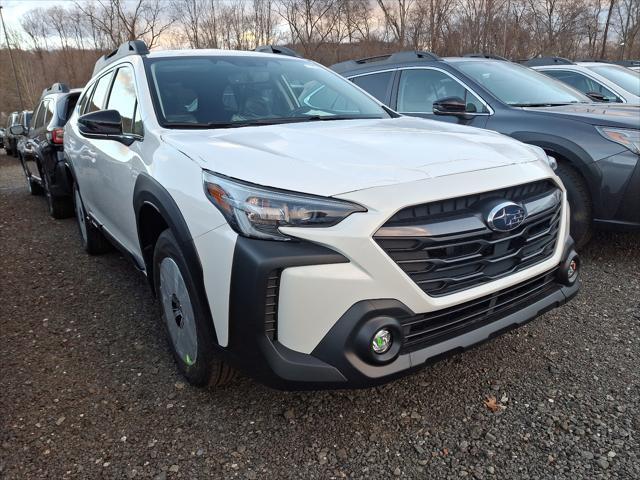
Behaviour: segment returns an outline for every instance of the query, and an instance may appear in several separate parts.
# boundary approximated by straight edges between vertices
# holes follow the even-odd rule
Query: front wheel
[[[570,228],[571,235],[575,242],[577,248],[584,247],[590,240],[592,233],[592,205],[591,198],[586,185],[581,175],[572,167],[564,163],[559,162],[556,173],[562,181],[567,191],[567,196],[571,211]]]
[[[208,303],[200,295],[183,254],[171,230],[166,230],[159,236],[154,250],[153,267],[154,284],[162,310],[162,320],[178,368],[190,383],[196,386],[218,387],[228,383],[233,379],[235,371],[224,362],[216,357],[213,346],[215,335],[211,320],[208,314]]]
[[[79,230],[82,245],[85,251],[91,255],[97,255],[108,251],[112,248],[109,243],[98,229],[89,219],[85,211],[81,196],[77,184],[74,182],[74,205],[76,214],[76,218]]]

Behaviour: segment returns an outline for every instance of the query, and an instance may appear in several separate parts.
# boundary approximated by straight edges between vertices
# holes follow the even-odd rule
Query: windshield
[[[588,97],[558,81],[524,66],[504,61],[470,61],[455,64],[459,69],[485,88],[501,101],[512,106],[538,106],[561,105],[584,102],[590,102]]]
[[[209,57],[185,57],[148,60],[148,67],[151,89],[153,93],[159,124],[169,128],[213,128],[309,121],[369,118],[388,118],[389,114],[376,102],[348,81],[312,62],[283,58],[239,56]]]
[[[640,96],[640,73],[636,72],[624,67],[615,65],[598,65],[596,66],[589,66],[586,67],[611,81],[625,90],[635,95]]]

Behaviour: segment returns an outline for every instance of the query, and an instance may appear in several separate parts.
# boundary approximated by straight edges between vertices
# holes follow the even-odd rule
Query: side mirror
[[[78,127],[81,134],[88,138],[107,140],[114,140],[128,146],[134,142],[134,138],[130,136],[123,134],[122,125],[122,118],[118,111],[114,110],[100,110],[83,115],[78,118]]]
[[[450,115],[463,117],[467,117],[466,105],[465,101],[458,97],[448,97],[437,100],[433,104],[433,113],[436,115]]]
[[[608,102],[608,100],[603,94],[596,92],[587,92],[586,95],[587,96],[591,99],[597,102]]]
[[[24,126],[20,125],[14,125],[10,127],[10,132],[11,134],[16,136],[25,135],[26,133]]]

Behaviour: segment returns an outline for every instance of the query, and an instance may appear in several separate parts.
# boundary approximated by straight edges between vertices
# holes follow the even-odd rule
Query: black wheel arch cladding
[[[148,281],[155,295],[155,288],[153,284],[153,245],[162,231],[158,231],[153,244],[144,245],[149,241],[142,229],[144,220],[142,216],[145,209],[153,209],[172,232],[182,252],[194,278],[198,295],[208,304],[204,283],[203,269],[194,243],[191,234],[184,218],[176,202],[165,188],[156,180],[145,174],[139,174],[135,184],[133,198],[133,206],[136,218],[136,223],[138,227],[138,237],[142,254],[143,254]],[[211,316],[209,308],[206,308],[207,316]]]

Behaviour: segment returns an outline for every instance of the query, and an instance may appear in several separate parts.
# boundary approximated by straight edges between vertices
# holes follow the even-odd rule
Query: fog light
[[[392,342],[392,335],[388,328],[382,328],[376,332],[372,340],[372,348],[373,352],[380,355],[386,353],[391,348]]]
[[[569,265],[567,269],[567,277],[570,282],[574,281],[577,274],[578,268],[578,263],[574,257],[569,263]]]
[[[580,269],[581,265],[579,256],[572,250],[560,266],[557,273],[559,281],[564,284],[568,286],[574,285],[578,280],[580,273]]]

